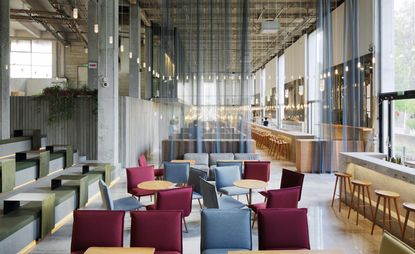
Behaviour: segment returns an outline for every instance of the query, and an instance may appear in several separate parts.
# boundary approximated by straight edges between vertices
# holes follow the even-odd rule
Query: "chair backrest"
[[[307,218],[307,209],[303,208],[299,209],[291,208],[271,208],[267,209],[258,209],[258,242],[259,250],[281,250],[304,249],[310,249],[309,236]]]
[[[241,178],[243,174],[243,162],[241,161],[217,161],[217,167],[235,166],[237,166],[240,170]]]
[[[200,170],[191,168],[189,172],[189,174],[188,185],[192,186],[194,191],[200,194],[201,194],[200,185],[200,178],[204,179],[205,181],[207,178],[207,172]]]
[[[291,187],[293,188],[288,188],[273,190],[268,190],[268,193],[266,205],[267,208],[297,208],[298,206],[298,199],[300,192],[300,187]]]
[[[147,162],[146,158],[144,154],[141,154],[139,157],[138,165],[141,166],[147,166]]]
[[[123,247],[123,236],[124,218],[125,212],[123,211],[86,210],[74,210],[73,215],[74,220],[73,224],[71,246],[71,252],[80,252],[85,251],[90,247]]]
[[[215,178],[216,188],[219,189],[226,187],[234,186],[234,182],[241,179],[240,171],[238,167],[236,166],[228,166],[224,167],[216,167],[214,173],[215,171]]]
[[[251,213],[250,209],[230,209],[226,210],[216,209],[203,209],[201,213],[201,252],[207,249],[239,249],[252,250],[252,235],[250,221],[251,217]]]
[[[210,166],[215,165],[217,165],[217,162],[221,160],[234,160],[234,154],[232,153],[210,153],[209,156],[209,164]]]
[[[181,211],[159,211],[156,210],[152,211],[131,211],[131,234],[130,247],[154,247],[156,251],[169,251],[182,253],[182,227],[181,220],[182,218]]]
[[[203,203],[204,207],[209,208],[219,208],[219,203],[217,190],[215,186],[215,185],[212,184],[205,180],[200,178],[200,186],[201,194],[203,198]]]
[[[183,212],[183,217],[186,217],[190,215],[192,207],[192,191],[193,193],[192,187],[186,187],[182,188],[178,188],[160,191],[157,194],[157,199],[156,210],[179,210]]]
[[[109,189],[109,188],[101,178],[99,181],[99,187],[101,196],[104,206],[106,210],[114,210],[114,205],[110,190]]]
[[[234,155],[235,160],[260,160],[260,158],[259,154],[255,153],[235,153]]]
[[[178,184],[180,184],[187,183],[189,175],[190,165],[190,163],[178,163],[164,162],[164,179],[171,182]]]
[[[282,175],[281,179],[280,188],[284,188],[295,187],[299,186],[300,187],[300,191],[299,200],[301,200],[301,196],[304,178],[304,174],[293,171],[287,169],[283,169],[282,171]]]
[[[270,180],[270,161],[245,161],[244,164],[244,178],[246,179],[250,179],[259,180],[267,182]]]
[[[128,168],[126,169],[127,175],[127,189],[129,193],[131,189],[137,188],[137,185],[142,182],[147,181],[151,181],[155,179],[154,176],[154,166],[144,166],[142,167],[136,167]]]
[[[207,153],[185,153],[184,156],[184,160],[194,160],[196,165],[204,165],[208,166],[209,161],[209,157]]]
[[[379,254],[392,254],[390,253],[397,254],[414,254],[415,250],[403,242],[399,239],[389,233],[385,231],[382,238],[380,248]]]

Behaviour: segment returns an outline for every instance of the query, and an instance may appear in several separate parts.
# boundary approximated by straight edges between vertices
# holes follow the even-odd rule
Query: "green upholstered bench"
[[[396,237],[385,231],[385,232],[382,238],[379,254],[415,254],[415,250],[400,240]]]
[[[16,171],[18,171],[26,169],[31,167],[35,167],[37,166],[37,162],[33,160],[26,160],[24,161],[16,162]]]
[[[51,152],[50,155],[50,160],[54,160],[57,159],[62,158],[64,157],[64,153],[60,152]]]

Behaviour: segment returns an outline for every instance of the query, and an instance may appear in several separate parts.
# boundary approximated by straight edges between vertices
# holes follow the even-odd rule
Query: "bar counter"
[[[306,133],[295,131],[283,130],[265,126],[254,123],[251,123],[253,129],[254,128],[255,128],[271,132],[273,134],[284,137],[289,142],[290,146],[290,161],[295,162],[296,162],[296,141],[302,139],[314,139],[315,137],[314,135]]]
[[[383,159],[387,156],[381,153],[341,152],[339,158],[339,172],[346,172],[352,175],[352,179],[367,181],[371,183],[370,190],[373,212],[375,209],[377,195],[376,197],[374,190],[384,190],[396,192],[400,194],[400,198],[398,200],[398,205],[401,222],[403,225],[403,220],[406,212],[402,205],[405,202],[415,202],[415,169],[407,167],[386,161]],[[392,208],[392,233],[398,237],[402,237],[397,219],[397,215]],[[413,232],[414,223],[413,219],[409,219],[407,230],[406,232]],[[405,241],[413,247],[415,246],[415,241],[413,240],[405,239]],[[382,213],[378,213],[376,222],[381,224]],[[408,238],[413,238],[411,234],[409,233],[405,236]],[[383,212],[383,206],[381,203],[379,210]],[[382,230],[378,227],[375,227],[375,230]],[[350,201],[350,197],[349,195],[348,205]],[[370,217],[369,215],[369,220],[374,220]],[[367,199],[366,201],[367,205],[369,205]]]

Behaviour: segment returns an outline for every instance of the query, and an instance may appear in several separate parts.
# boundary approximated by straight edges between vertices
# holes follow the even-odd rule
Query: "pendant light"
[[[75,5],[73,9],[73,13],[72,11],[73,17],[74,19],[78,19],[78,9],[76,5],[76,0],[75,1]]]
[[[98,0],[96,2],[96,13],[95,18],[96,16],[96,21],[94,25],[94,33],[98,34],[99,32],[98,17]]]
[[[121,24],[119,28],[120,32],[119,38],[120,36],[120,44],[121,42],[120,48],[120,52],[124,52],[124,47],[121,34],[122,34],[123,20],[123,7],[121,7],[121,14],[120,12]]]

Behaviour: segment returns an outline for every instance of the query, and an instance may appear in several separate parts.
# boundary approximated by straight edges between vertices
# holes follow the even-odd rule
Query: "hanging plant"
[[[49,116],[48,120],[49,124],[59,121],[61,119],[65,120],[69,120],[72,118],[73,112],[75,105],[75,98],[84,97],[92,97],[94,102],[93,113],[95,114],[97,111],[97,90],[92,90],[85,87],[80,89],[76,88],[71,88],[67,87],[63,88],[57,85],[56,86],[48,87],[44,89],[40,95],[35,98],[39,101],[47,101],[49,109]],[[39,108],[40,110],[40,103]]]

